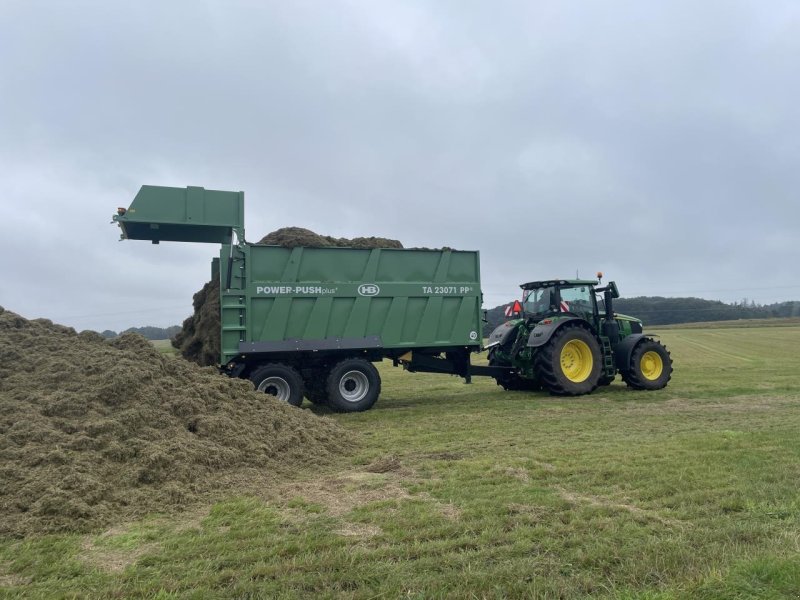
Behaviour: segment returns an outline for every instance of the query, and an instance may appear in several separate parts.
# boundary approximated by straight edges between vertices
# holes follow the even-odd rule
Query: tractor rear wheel
[[[372,407],[377,400],[381,389],[381,378],[375,366],[369,361],[359,358],[349,358],[341,361],[332,368],[327,378],[326,389],[329,407],[338,412],[358,412],[367,410]]]
[[[629,387],[639,390],[655,390],[664,388],[670,380],[673,371],[671,355],[664,345],[657,341],[650,339],[645,339],[638,344],[632,352],[628,368],[622,371],[622,378]]]
[[[279,400],[294,406],[301,406],[303,398],[303,381],[299,373],[293,368],[287,365],[279,363],[269,363],[258,368],[250,375],[250,379],[253,383],[257,391],[263,392],[274,396]]]
[[[539,379],[544,387],[555,395],[579,395],[591,393],[598,385],[602,372],[602,361],[600,345],[595,336],[588,330],[578,325],[566,324],[556,331],[547,343],[537,353],[534,364]]]

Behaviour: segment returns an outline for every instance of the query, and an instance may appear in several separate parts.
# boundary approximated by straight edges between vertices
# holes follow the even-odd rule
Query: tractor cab
[[[546,281],[530,282],[522,285],[523,293],[523,300],[522,304],[523,316],[537,321],[549,316],[556,316],[567,313],[580,317],[595,324],[598,322],[598,305],[595,295],[595,287],[598,282],[593,280],[550,280]]]
[[[623,337],[631,333],[641,333],[641,321],[636,318],[615,314],[612,301],[620,296],[614,280],[599,288],[604,274],[597,272],[598,280],[550,280],[525,283],[520,286],[523,290],[522,318],[536,323],[545,319],[573,318],[577,317],[590,323],[596,332],[609,338],[611,344],[615,345]]]

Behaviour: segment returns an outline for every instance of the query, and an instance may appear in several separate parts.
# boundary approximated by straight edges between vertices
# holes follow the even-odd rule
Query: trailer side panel
[[[222,365],[242,354],[254,353],[355,348],[380,348],[388,350],[461,346],[479,349],[481,328],[479,254],[471,251],[406,249],[290,248],[249,244],[223,245],[220,255]],[[231,271],[229,290],[227,286],[229,267]]]

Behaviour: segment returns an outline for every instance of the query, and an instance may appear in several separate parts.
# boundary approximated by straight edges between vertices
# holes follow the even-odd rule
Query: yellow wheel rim
[[[560,359],[561,368],[565,376],[571,381],[577,383],[585,381],[591,374],[593,367],[593,359],[591,351],[589,347],[585,342],[576,339],[568,341],[561,350]]]
[[[640,363],[640,370],[645,378],[651,381],[657,380],[661,375],[663,371],[663,361],[661,356],[655,351],[647,351],[642,356]]]

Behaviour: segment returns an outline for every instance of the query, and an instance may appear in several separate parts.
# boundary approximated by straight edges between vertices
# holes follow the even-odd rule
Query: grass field
[[[164,340],[152,340],[153,345],[155,346],[157,350],[163,354],[173,355],[177,354],[177,350],[173,347],[170,339]]]
[[[332,416],[361,437],[360,449],[334,469],[319,473],[309,455],[309,469],[275,490],[233,490],[226,500],[174,516],[157,516],[92,535],[64,535],[0,542],[0,596],[52,597],[419,598],[587,597],[642,598],[798,598],[800,588],[800,326],[744,329],[670,329],[661,332],[676,361],[671,386],[658,393],[633,392],[619,382],[588,397],[567,399],[522,392],[504,392],[490,380],[476,379],[472,386],[447,376],[409,374],[383,364],[384,390],[380,402],[368,413]]]

